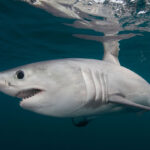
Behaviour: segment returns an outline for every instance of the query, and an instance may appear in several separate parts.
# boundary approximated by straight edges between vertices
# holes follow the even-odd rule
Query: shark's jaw
[[[43,92],[45,91],[43,89],[35,88],[29,88],[31,89],[27,89],[19,91],[15,96],[22,99],[23,101],[26,100],[27,100],[35,96],[37,96],[37,95],[42,93]]]

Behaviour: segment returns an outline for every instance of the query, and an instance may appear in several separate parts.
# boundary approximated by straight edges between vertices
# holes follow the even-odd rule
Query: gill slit
[[[86,90],[86,101],[87,103],[90,99],[91,100],[95,99],[96,93],[96,88],[94,82],[92,73],[90,69],[85,69],[87,70],[81,70],[83,79],[85,84]]]
[[[102,74],[99,74],[100,83],[101,87],[101,97],[102,103],[107,103],[108,99],[108,86],[107,77],[104,73],[100,73]]]
[[[86,91],[86,101],[87,99],[87,91],[88,93],[87,89],[87,85],[85,79],[85,74],[81,68],[81,72],[82,78],[83,79]]]
[[[96,101],[100,101],[101,99],[100,98],[101,92],[100,88],[101,90],[101,85],[100,84],[98,71],[97,71],[93,73],[92,74],[93,84],[95,88],[94,91],[95,89],[95,95],[94,100]]]
[[[89,95],[90,89],[90,85],[91,81],[89,84],[88,80],[89,82],[93,76],[90,70],[89,72],[89,69],[85,70],[84,70],[80,68],[82,78],[85,86],[86,94],[86,101],[82,102],[82,105],[81,105],[75,110],[69,113],[72,114],[76,112],[82,108],[85,104],[87,104],[88,101],[91,100],[91,94],[90,96],[91,92]],[[92,78],[92,83],[95,88],[96,91],[96,88],[94,84],[94,80]],[[90,75],[89,77],[86,73],[91,73],[88,75]],[[94,95],[93,92],[92,95]]]
[[[81,70],[83,80],[85,85],[86,93],[86,102],[87,102],[91,100],[97,101],[101,101],[103,103],[107,103],[108,99],[108,81],[107,81],[108,79],[106,74],[102,73],[101,73],[98,71],[94,72],[94,73],[89,69],[85,70]]]

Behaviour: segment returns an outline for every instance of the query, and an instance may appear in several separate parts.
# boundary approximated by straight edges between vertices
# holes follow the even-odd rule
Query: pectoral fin
[[[112,96],[110,96],[109,101],[111,103],[118,104],[131,107],[144,110],[149,111],[150,111],[150,107],[148,106],[143,105],[135,103],[135,102],[130,101],[127,99],[123,97],[116,95],[118,96],[114,95]]]
[[[88,125],[90,121],[91,122],[94,118],[95,119],[94,115],[93,117],[80,117],[72,118],[72,122],[74,126],[75,125],[77,127],[84,127]]]

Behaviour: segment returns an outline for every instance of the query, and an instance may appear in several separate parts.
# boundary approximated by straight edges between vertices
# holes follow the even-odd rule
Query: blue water
[[[146,113],[142,115],[134,114],[120,114],[116,115],[102,116],[90,123],[87,127],[79,128],[73,126],[70,119],[61,119],[44,116],[24,110],[19,106],[19,100],[0,93],[0,150],[34,150],[32,149],[41,150],[101,150],[147,150],[150,146],[150,113]],[[94,41],[89,41],[73,37],[72,34],[86,34],[88,33],[98,35],[95,31],[82,29],[77,29],[70,27],[64,25],[64,22],[71,22],[71,20],[64,19],[55,17],[42,10],[32,7],[27,4],[14,0],[0,0],[0,71],[30,63],[45,60],[73,57],[101,59],[103,54],[103,49],[102,44]],[[150,41],[149,43],[150,33],[146,32],[142,32],[143,36],[139,36],[126,40],[122,40],[120,43],[120,49],[121,49],[119,58],[122,65],[134,71],[150,82],[150,68],[149,70],[150,62]]]

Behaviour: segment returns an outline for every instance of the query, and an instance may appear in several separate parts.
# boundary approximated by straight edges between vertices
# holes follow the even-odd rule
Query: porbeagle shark
[[[7,94],[21,99],[20,106],[23,108],[40,114],[57,117],[68,117],[73,118],[73,123],[77,126],[83,126],[87,125],[91,117],[116,112],[120,112],[125,110],[129,110],[135,112],[135,110],[139,112],[144,111],[150,111],[150,84],[141,77],[135,73],[128,69],[120,65],[118,58],[118,54],[119,48],[115,41],[104,42],[104,55],[103,60],[85,59],[67,59],[53,60],[35,63],[19,67],[6,71],[0,73],[0,91]],[[77,122],[78,118],[84,118]]]
[[[103,4],[101,0],[96,0],[92,1],[92,5],[88,0],[84,1],[68,0],[22,0],[36,7],[38,7],[58,17],[71,18],[75,20],[74,24],[72,26],[79,28],[83,28],[92,29],[99,32],[103,32],[105,36],[101,37],[82,35],[73,35],[79,38],[90,40],[95,40],[103,43],[104,49],[104,53],[103,60],[83,59],[68,59],[54,60],[35,63],[23,66],[0,73],[0,90],[8,95],[17,97],[21,99],[20,106],[23,108],[40,114],[57,117],[67,117],[72,118],[73,124],[79,127],[85,126],[94,118],[103,114],[108,114],[116,112],[125,112],[130,111],[137,112],[150,111],[150,85],[145,80],[135,73],[121,66],[118,59],[119,47],[118,40],[129,38],[135,36],[134,34],[129,34],[117,35],[118,32],[122,30],[122,28],[112,9]],[[99,20],[94,18],[96,17],[104,18]]]

